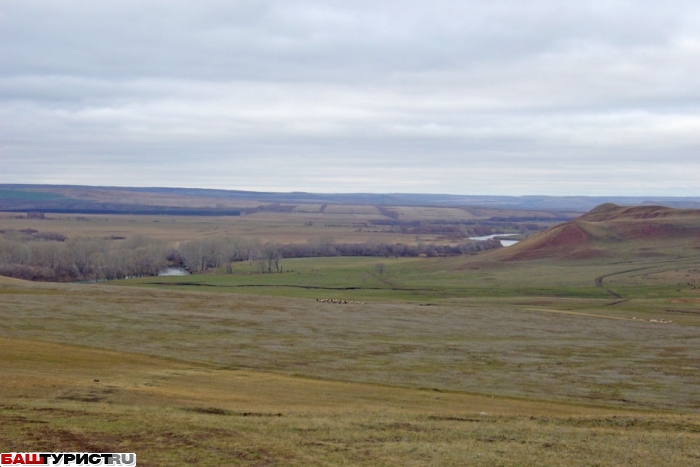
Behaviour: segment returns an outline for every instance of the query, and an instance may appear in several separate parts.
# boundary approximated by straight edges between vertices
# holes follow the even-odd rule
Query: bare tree
[[[277,272],[280,272],[280,265],[281,255],[276,244],[268,243],[263,246],[259,260],[258,265],[260,272],[272,273],[273,269]]]
[[[185,266],[190,272],[197,272],[202,270],[202,263],[203,265],[201,246],[199,242],[188,242],[181,245],[179,251]]]

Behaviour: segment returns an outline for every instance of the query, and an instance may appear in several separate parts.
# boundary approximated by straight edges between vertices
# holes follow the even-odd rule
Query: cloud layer
[[[700,195],[700,7],[697,2],[567,1],[350,1],[70,1],[6,0],[0,3],[0,141],[1,183],[70,183],[107,185],[188,186],[281,191],[414,192],[469,194]]]

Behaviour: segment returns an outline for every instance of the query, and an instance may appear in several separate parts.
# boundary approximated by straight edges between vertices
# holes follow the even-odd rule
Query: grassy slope
[[[348,384],[272,375],[248,370],[232,371],[130,354],[108,352],[70,346],[0,338],[0,372],[3,376],[3,389],[0,395],[0,447],[19,451],[54,450],[112,452],[137,451],[139,465],[447,465],[592,465],[600,460],[617,465],[690,465],[700,459],[700,418],[696,415],[669,415],[451,393],[403,389],[363,384]]]
[[[0,335],[68,343],[74,342],[115,350],[126,348],[141,353],[213,364],[228,368],[252,368],[331,379],[374,382],[397,385],[565,400],[591,401],[624,406],[691,409],[699,407],[700,380],[696,377],[700,343],[697,331],[700,315],[693,312],[698,292],[689,288],[678,297],[642,298],[627,300],[545,296],[477,297],[435,301],[433,306],[413,302],[369,301],[364,304],[331,304],[303,298],[254,296],[238,294],[93,285],[9,284],[1,288],[3,318]],[[652,323],[648,320],[674,320],[673,324]]]

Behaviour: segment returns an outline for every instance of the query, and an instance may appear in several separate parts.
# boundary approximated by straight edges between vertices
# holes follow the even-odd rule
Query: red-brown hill
[[[690,209],[677,209],[660,206],[646,206],[624,207],[608,203],[601,205],[573,220],[553,227],[534,235],[515,245],[488,254],[492,259],[509,260],[525,260],[546,258],[581,259],[618,255],[622,252],[644,256],[658,256],[687,247],[696,248],[700,247],[700,210]]]

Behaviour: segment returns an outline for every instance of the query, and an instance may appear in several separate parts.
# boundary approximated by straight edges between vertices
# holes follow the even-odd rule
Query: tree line
[[[405,257],[462,255],[499,247],[500,243],[496,240],[481,242],[468,241],[457,245],[358,243],[335,243],[331,238],[323,237],[313,239],[304,244],[291,244],[263,243],[237,237],[221,237],[183,242],[174,247],[166,242],[140,235],[136,235],[126,239],[77,237],[69,239],[59,234],[43,234],[22,231],[18,232],[0,232],[0,275],[36,281],[91,281],[121,279],[130,277],[153,276],[168,266],[180,266],[195,274],[214,269],[232,273],[236,264],[247,264],[247,273],[266,273],[283,272],[282,258],[346,256]]]
[[[160,270],[168,265],[168,249],[166,243],[143,236],[137,236],[118,242],[106,239],[78,237],[64,240],[44,241],[31,240],[5,235],[0,240],[0,275],[39,281],[75,281],[121,279],[126,277],[156,275]]]

